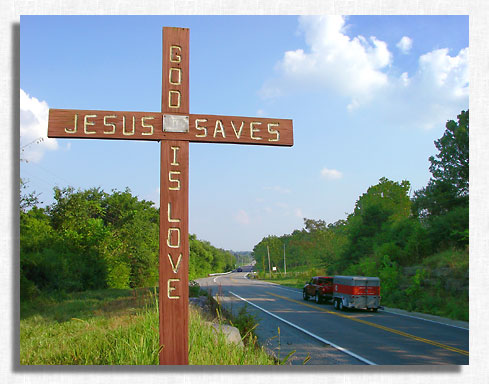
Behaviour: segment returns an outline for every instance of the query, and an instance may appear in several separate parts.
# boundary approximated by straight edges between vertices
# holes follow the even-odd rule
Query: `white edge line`
[[[469,331],[469,328],[462,327],[453,325],[451,324],[443,323],[439,321],[432,320],[414,316],[410,315],[403,314],[396,312],[394,312],[387,310],[384,309],[384,311],[391,314],[396,315],[412,318],[420,320],[422,320],[438,324],[452,327],[464,330]]]
[[[259,309],[269,315],[276,318],[285,323],[299,330],[316,339],[337,349],[342,352],[351,356],[369,365],[378,365],[371,361],[364,358],[346,349],[335,344],[312,333],[284,319],[268,311],[249,301],[230,291],[229,293],[251,305]]]

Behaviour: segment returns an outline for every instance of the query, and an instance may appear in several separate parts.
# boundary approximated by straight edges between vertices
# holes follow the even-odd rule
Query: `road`
[[[254,315],[259,324],[256,330],[260,342],[281,359],[293,352],[288,361],[293,364],[302,364],[306,358],[310,358],[307,364],[319,364],[323,365],[336,364],[405,365],[409,364],[424,365],[446,364],[457,365],[469,365],[469,330],[460,327],[380,310],[376,313],[358,310],[341,311],[335,310],[331,304],[317,304],[311,300],[304,302],[301,290],[247,278],[250,267],[242,267],[243,271],[224,275],[214,276],[197,280],[202,288],[211,290],[214,295],[218,294],[220,302],[236,314],[245,305],[248,312]]]

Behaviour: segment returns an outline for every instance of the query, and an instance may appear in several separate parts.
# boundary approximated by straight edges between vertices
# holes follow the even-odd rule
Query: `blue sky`
[[[358,197],[383,176],[396,181],[409,180],[413,191],[424,187],[430,178],[428,157],[436,153],[433,141],[442,136],[446,122],[468,107],[468,57],[469,37],[467,16],[352,16],[346,17],[238,16],[22,16],[20,27],[21,149],[26,162],[20,164],[21,177],[29,181],[29,187],[39,193],[45,204],[52,204],[52,187],[70,186],[81,188],[100,187],[106,191],[129,189],[139,197],[158,203],[159,175],[159,145],[154,142],[46,139],[40,144],[28,144],[47,133],[47,108],[159,111],[161,99],[161,27],[169,26],[190,28],[190,113],[289,118],[294,120],[294,147],[287,148],[195,143],[190,144],[189,230],[200,238],[225,249],[249,250],[266,235],[279,235],[303,228],[303,217],[335,222],[351,213]]]

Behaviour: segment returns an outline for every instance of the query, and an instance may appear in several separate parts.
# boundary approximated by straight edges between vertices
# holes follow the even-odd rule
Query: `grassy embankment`
[[[154,292],[146,289],[136,290],[121,290],[111,289],[63,295],[59,297],[42,297],[30,302],[21,303],[20,338],[20,365],[158,365],[158,311]],[[189,326],[189,364],[196,365],[268,365],[277,363],[257,343],[255,338],[249,335],[244,338],[245,346],[241,347],[228,343],[221,333],[216,338],[216,332],[204,322],[210,320],[208,315],[190,305]]]
[[[381,280],[382,305],[390,307],[436,315],[464,321],[469,321],[469,298],[468,294],[469,272],[469,262],[468,251],[448,250],[425,258],[421,264],[407,267],[391,266],[387,269],[376,268],[375,263],[368,265],[356,265],[340,274],[352,275],[379,276]],[[329,275],[324,268],[303,268],[288,268],[287,275],[280,273],[270,273],[257,272],[257,278],[291,287],[300,288],[313,276],[324,276]]]

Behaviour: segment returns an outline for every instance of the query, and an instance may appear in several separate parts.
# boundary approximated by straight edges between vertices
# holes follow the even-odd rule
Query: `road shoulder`
[[[418,312],[412,312],[400,309],[388,307],[384,307],[384,311],[387,312],[404,316],[416,318],[452,326],[469,330],[469,322],[451,319],[429,314],[422,313]]]

